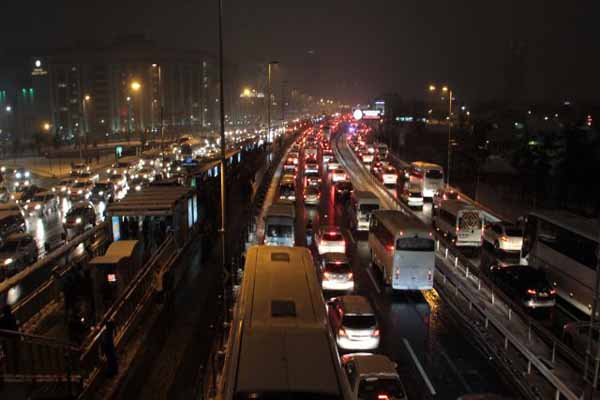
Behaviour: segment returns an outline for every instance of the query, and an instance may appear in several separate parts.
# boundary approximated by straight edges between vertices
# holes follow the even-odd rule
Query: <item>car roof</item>
[[[354,361],[359,376],[366,375],[382,375],[399,377],[394,364],[387,356],[379,354],[350,354],[345,358]]]
[[[349,261],[348,257],[343,253],[326,253],[322,256],[322,260],[329,263],[332,262],[341,262],[348,263]]]
[[[369,302],[365,297],[356,295],[348,295],[339,297],[344,309],[345,314],[365,314],[374,315],[374,311]]]

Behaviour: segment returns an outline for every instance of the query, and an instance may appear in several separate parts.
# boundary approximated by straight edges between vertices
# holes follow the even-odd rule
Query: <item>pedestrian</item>
[[[106,371],[107,377],[114,377],[118,372],[118,363],[116,350],[114,342],[114,332],[115,328],[114,323],[111,319],[106,324],[104,333],[101,340],[101,349],[102,353],[106,358],[107,366]]]
[[[13,331],[18,331],[18,324],[16,319],[12,312],[11,306],[7,304],[3,308],[2,315],[0,318],[0,330]]]

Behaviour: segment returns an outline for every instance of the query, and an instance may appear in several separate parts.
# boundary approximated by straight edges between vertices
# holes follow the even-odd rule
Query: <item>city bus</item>
[[[462,200],[457,199],[455,200],[447,200],[443,202],[434,215],[433,222],[437,230],[441,232],[454,243],[457,247],[472,248],[480,248],[481,246],[483,224],[481,211]]]
[[[283,246],[293,247],[295,243],[295,213],[294,204],[289,202],[280,201],[273,204],[269,207],[265,216],[264,245]]]
[[[378,198],[373,193],[366,191],[357,191],[352,193],[349,211],[350,226],[357,231],[368,231],[369,229],[370,218],[372,212],[380,208],[380,203]]]
[[[439,165],[426,162],[417,161],[412,163],[409,168],[409,178],[410,182],[419,185],[424,198],[431,199],[438,190],[444,188],[444,169]]]
[[[593,302],[594,287],[596,278],[597,257],[599,244],[598,233],[599,226],[596,219],[587,218],[564,211],[541,211],[530,213],[527,218],[521,253],[522,262],[544,269],[549,280],[561,298],[586,315],[590,316]]]
[[[398,210],[379,210],[372,213],[371,217],[368,241],[371,255],[371,261],[373,266],[381,270],[386,288],[390,287],[393,291],[405,291],[428,290],[433,289],[433,277],[435,265],[435,256],[434,252],[435,244],[431,230],[415,217]]]
[[[224,367],[217,386],[217,400],[256,399],[297,399],[350,400],[351,394],[348,379],[341,366],[335,341],[328,326],[325,303],[310,251],[303,247],[280,247],[252,246],[247,252],[243,278],[238,299],[234,308],[231,330],[226,346]]]

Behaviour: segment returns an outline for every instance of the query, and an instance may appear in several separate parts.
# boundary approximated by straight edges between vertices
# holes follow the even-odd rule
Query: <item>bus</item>
[[[441,232],[453,242],[457,247],[472,248],[480,248],[481,246],[483,224],[481,211],[462,200],[445,200],[435,214],[433,220],[436,229]]]
[[[559,296],[575,308],[587,315],[591,315],[596,274],[598,248],[599,244],[597,220],[580,216],[564,211],[538,211],[528,214],[521,253],[522,262],[544,269],[550,282],[556,289]]]
[[[426,162],[417,161],[412,163],[409,168],[409,178],[410,182],[419,185],[424,198],[431,199],[438,190],[444,188],[444,169],[439,165]]]
[[[264,245],[283,246],[293,247],[295,243],[295,209],[293,203],[280,201],[273,204],[269,207],[265,216]]]
[[[433,289],[433,277],[435,265],[435,243],[431,230],[415,217],[398,210],[380,210],[372,212],[368,240],[371,256],[371,261],[373,266],[380,269],[386,286],[395,291],[405,291],[428,290]]]
[[[297,399],[350,400],[351,394],[348,379],[341,365],[335,341],[328,326],[325,303],[310,251],[303,247],[280,247],[254,246],[247,251],[244,275],[238,299],[235,305],[231,330],[226,346],[224,367],[217,386],[217,400],[256,399]]]
[[[357,191],[352,193],[349,211],[350,223],[352,228],[357,231],[368,231],[371,215],[372,212],[380,208],[380,203],[378,198],[372,193],[368,191]]]
[[[296,189],[295,180],[294,176],[290,175],[284,175],[281,179],[279,186],[279,199],[283,200],[296,201]]]

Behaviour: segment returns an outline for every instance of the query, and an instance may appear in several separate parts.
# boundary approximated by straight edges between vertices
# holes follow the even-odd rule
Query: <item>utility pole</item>
[[[447,185],[450,186],[451,166],[451,154],[452,152],[451,147],[452,145],[451,140],[452,118],[452,109],[453,95],[453,91],[449,88],[449,101],[448,124],[448,140],[447,171]]]

